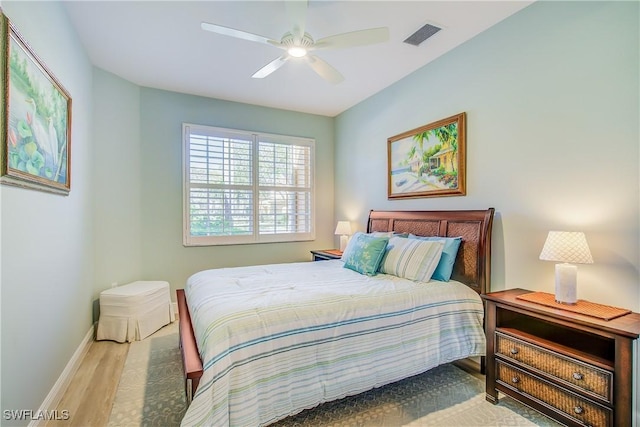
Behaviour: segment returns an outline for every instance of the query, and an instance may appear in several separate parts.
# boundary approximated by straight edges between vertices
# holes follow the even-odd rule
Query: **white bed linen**
[[[193,275],[184,288],[204,369],[199,386],[181,425],[240,426],[266,425],[320,403],[355,394],[423,372],[440,364],[467,357],[484,355],[483,306],[478,294],[460,282],[415,282],[382,273],[371,278],[345,268],[340,260],[270,265],[207,270]]]

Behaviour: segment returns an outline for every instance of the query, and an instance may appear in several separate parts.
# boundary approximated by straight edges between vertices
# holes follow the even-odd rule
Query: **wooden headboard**
[[[458,251],[452,275],[452,279],[465,284],[480,294],[484,294],[490,291],[491,246],[492,222],[495,208],[484,210],[432,211],[370,211],[367,227],[367,232],[388,232],[409,233],[422,236],[462,237],[462,242]]]

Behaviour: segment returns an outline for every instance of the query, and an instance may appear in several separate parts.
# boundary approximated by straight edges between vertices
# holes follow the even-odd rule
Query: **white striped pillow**
[[[398,277],[424,282],[428,282],[433,274],[441,257],[444,245],[444,241],[427,241],[403,238],[399,237],[392,237],[389,241],[385,255],[380,266],[380,272],[397,276]]]

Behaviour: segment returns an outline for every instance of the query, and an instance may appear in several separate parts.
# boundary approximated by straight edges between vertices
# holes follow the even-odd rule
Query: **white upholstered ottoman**
[[[122,286],[111,288],[100,293],[100,314],[96,336],[96,340],[111,340],[119,342],[142,340],[164,326],[174,321],[175,317],[171,301],[169,283],[164,281],[137,281]]]

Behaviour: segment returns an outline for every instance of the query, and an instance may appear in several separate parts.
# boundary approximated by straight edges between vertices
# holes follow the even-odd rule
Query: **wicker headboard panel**
[[[434,211],[370,211],[367,228],[367,232],[379,231],[384,232],[392,231],[402,233],[410,233],[422,236],[462,237],[462,242],[458,252],[451,279],[464,283],[480,294],[484,294],[490,291],[491,245],[492,222],[495,208],[483,210]]]

